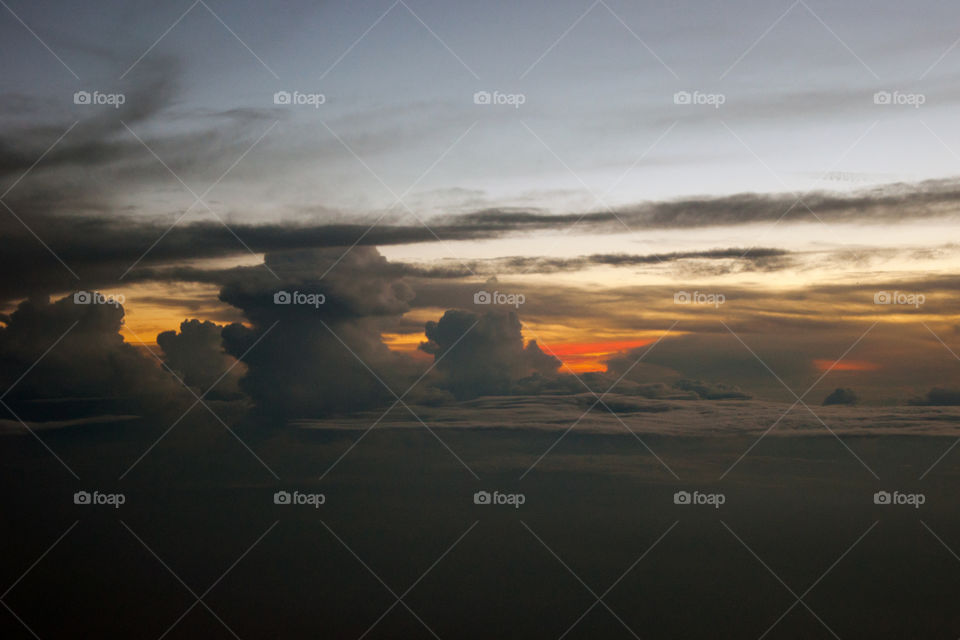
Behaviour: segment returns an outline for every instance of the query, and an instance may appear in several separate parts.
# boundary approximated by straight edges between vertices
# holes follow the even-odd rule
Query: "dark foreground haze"
[[[947,435],[848,435],[839,441],[813,422],[804,436],[767,436],[720,481],[719,477],[756,441],[755,435],[645,435],[643,416],[624,420],[666,464],[662,465],[631,434],[570,432],[533,469],[529,469],[563,432],[512,425],[435,431],[456,455],[408,415],[391,412],[398,424],[372,429],[338,462],[363,431],[328,426],[280,431],[246,423],[238,429],[264,465],[207,413],[196,410],[122,477],[173,419],[139,420],[44,432],[44,438],[82,480],[77,480],[30,436],[5,437],[1,463],[8,482],[2,495],[5,603],[41,637],[408,638],[719,638],[952,638],[959,627],[960,560],[947,548],[960,546],[960,521],[954,508],[959,469],[949,455],[921,481],[919,477],[955,440]],[[74,504],[75,491],[123,494],[123,505]],[[921,506],[874,503],[878,490],[924,496]],[[522,494],[522,504],[474,504],[477,491]],[[723,495],[721,506],[674,503],[680,491]],[[322,496],[323,504],[274,504],[276,491]],[[25,627],[10,615],[2,621],[4,638],[32,637]],[[237,417],[215,404],[227,422]]]

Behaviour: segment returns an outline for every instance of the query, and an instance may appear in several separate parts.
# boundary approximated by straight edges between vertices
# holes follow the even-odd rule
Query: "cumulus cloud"
[[[925,396],[921,398],[913,399],[909,404],[916,405],[947,406],[955,406],[960,405],[960,390],[935,387],[927,392]]]
[[[543,352],[534,339],[525,344],[519,318],[514,311],[489,311],[481,315],[470,311],[449,309],[438,321],[429,321],[425,327],[426,341],[419,346],[425,352],[434,355],[438,370],[444,377],[440,384],[458,398],[469,398],[484,395],[509,393],[516,382],[532,374],[549,375],[555,373],[562,363],[558,359]]]
[[[183,390],[154,360],[126,342],[120,334],[124,311],[122,305],[104,304],[76,304],[72,294],[52,303],[47,296],[35,297],[22,302],[14,312],[2,318],[4,325],[0,330],[0,387],[9,391],[8,401],[23,401],[53,398],[94,398],[111,397],[149,402],[163,402]]]
[[[834,405],[856,405],[859,401],[859,397],[852,389],[846,388],[837,388],[827,395],[822,404],[825,406]]]
[[[167,366],[186,384],[194,388],[199,395],[209,391],[208,397],[215,399],[228,399],[237,397],[239,390],[239,382],[243,369],[242,365],[234,366],[235,360],[223,350],[221,334],[223,327],[212,322],[193,319],[183,321],[180,326],[180,333],[174,330],[163,332],[157,336],[157,343],[163,351],[163,359]]]
[[[388,274],[387,262],[374,247],[357,247],[344,255],[344,249],[309,250],[266,255],[266,264],[278,277],[259,269],[238,270],[220,291],[220,299],[242,311],[251,326],[234,322],[221,332],[226,353],[243,361],[248,371],[239,384],[263,412],[284,417],[306,417],[382,405],[394,398],[380,380],[396,392],[414,375],[415,365],[408,357],[390,351],[380,337],[385,320],[396,319],[408,309],[413,292],[401,279]],[[279,305],[275,296],[282,292],[289,294],[289,303]],[[299,296],[315,296],[301,305]]]

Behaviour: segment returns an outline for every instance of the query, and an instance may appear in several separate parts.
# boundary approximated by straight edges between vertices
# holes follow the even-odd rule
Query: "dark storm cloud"
[[[822,403],[823,406],[838,405],[856,405],[859,401],[859,397],[852,389],[846,388],[837,388],[826,396]]]
[[[790,252],[780,249],[759,247],[754,249],[744,248],[731,248],[700,251],[675,252],[652,254],[595,254],[566,258],[515,256],[485,260],[455,261],[443,266],[411,265],[407,267],[409,275],[431,278],[459,278],[480,275],[552,273],[578,271],[598,266],[624,267],[658,265],[689,260],[699,260],[715,262],[728,261],[739,263],[737,270],[746,271],[783,269],[792,264]],[[703,269],[714,272],[722,268],[711,264]],[[725,271],[735,267],[728,267]]]
[[[26,296],[36,291],[54,291],[83,286],[89,288],[120,284],[126,271],[150,250],[139,271],[129,273],[130,280],[147,278],[157,274],[145,267],[161,262],[200,258],[215,258],[247,252],[239,240],[223,225],[209,223],[179,226],[170,230],[170,225],[152,224],[145,225],[122,220],[88,219],[66,221],[45,219],[40,226],[32,219],[29,224],[50,248],[56,257],[50,254],[37,239],[21,234],[0,237],[0,270],[21,273],[21,278],[4,280],[0,286],[0,298],[7,300]],[[256,243],[259,249],[268,249],[279,236],[286,238],[285,246],[294,247],[310,245],[296,228],[269,227],[256,230],[270,239]],[[192,281],[218,281],[221,275],[215,273],[201,274],[197,269],[167,271],[162,279],[169,280],[185,274]],[[250,230],[235,224],[231,229],[242,238],[250,238]],[[57,261],[57,257],[78,275],[79,280]],[[151,248],[163,235],[163,240]]]
[[[358,241],[364,246],[398,244],[436,241],[431,232],[423,227],[378,227],[370,230],[370,224],[317,225],[313,226],[273,224],[259,225],[231,224],[229,228],[219,223],[185,224],[170,228],[170,224],[139,224],[131,221],[83,218],[69,220],[44,219],[39,226],[34,219],[28,222],[33,230],[79,277],[79,282],[31,235],[25,231],[0,237],[0,270],[21,273],[23,278],[4,280],[0,285],[0,299],[15,299],[39,291],[62,290],[80,285],[90,288],[117,283],[123,274],[149,251],[138,271],[130,271],[129,279],[145,279],[159,274],[144,268],[159,263],[190,259],[247,255],[247,247],[259,253],[295,249],[339,247],[339,254]],[[195,270],[184,270],[191,280],[217,280],[218,274],[201,275]],[[447,235],[464,239],[476,237],[470,229],[452,229]],[[164,272],[163,279],[176,278],[178,271]]]
[[[737,286],[723,290],[728,300],[721,309],[691,309],[673,304],[673,287],[625,287],[600,291],[570,286],[540,286],[527,291],[523,311],[526,321],[601,325],[605,330],[662,331],[678,318],[677,331],[691,334],[666,337],[640,364],[627,371],[645,348],[610,359],[607,373],[556,376],[559,362],[534,341],[525,342],[518,316],[506,312],[482,315],[454,309],[426,326],[424,350],[438,357],[451,350],[415,391],[410,401],[431,402],[488,394],[569,395],[604,391],[626,371],[616,390],[623,395],[654,399],[734,399],[756,394],[790,400],[764,362],[799,393],[819,375],[817,361],[831,362],[853,344],[885,308],[873,303],[876,287],[927,292],[926,312],[949,314],[957,311],[957,279],[944,276],[909,283],[893,282],[872,286],[834,285],[784,292]],[[389,350],[382,341],[382,332],[424,334],[424,327],[402,317],[414,307],[464,308],[472,304],[474,291],[492,284],[411,279],[405,266],[388,262],[372,247],[358,247],[345,255],[341,248],[269,253],[266,263],[279,279],[260,266],[204,271],[185,267],[175,268],[175,279],[200,279],[221,288],[220,299],[244,315],[248,325],[234,324],[222,330],[212,323],[189,322],[159,337],[168,365],[200,389],[240,356],[249,368],[241,387],[266,413],[288,417],[309,417],[387,405],[394,399],[377,379],[377,375],[399,394],[424,371],[425,364]],[[895,385],[906,375],[919,384],[930,384],[948,373],[950,356],[924,329],[880,326],[849,358],[873,365],[861,372],[834,371],[838,383],[852,383],[850,376],[865,376],[865,397],[876,402],[879,387]],[[133,393],[145,385],[166,389],[170,379],[153,364],[133,348],[124,344],[118,333],[123,311],[110,306],[79,306],[88,313],[105,314],[95,340],[84,340],[85,348],[108,354],[90,356],[95,375],[61,366],[53,376],[90,382],[90,388],[49,385],[54,394],[84,395],[112,387],[111,377],[97,372],[98,363],[121,366],[119,393]],[[5,366],[8,372],[25,369],[42,342],[49,347],[72,316],[61,309],[56,323],[31,321],[37,327],[47,327],[31,352]],[[6,320],[7,352],[26,340],[27,320],[39,303],[31,301]],[[279,291],[324,295],[322,305],[275,304],[273,295]],[[933,327],[952,342],[953,326]],[[736,338],[740,336],[763,359],[762,363]],[[511,282],[500,282],[500,290],[515,290]],[[60,310],[69,300],[46,306]],[[844,309],[843,313],[823,313],[830,309]],[[723,318],[735,336],[717,320]]]
[[[16,299],[37,291],[63,290],[79,284],[92,288],[115,280],[149,251],[139,268],[177,260],[245,255],[248,247],[257,252],[282,251],[287,249],[387,245],[493,238],[520,232],[562,230],[574,224],[583,231],[612,232],[622,231],[621,219],[633,229],[673,229],[776,221],[793,206],[783,220],[816,220],[790,195],[743,194],[734,196],[647,203],[618,211],[552,215],[540,212],[489,210],[463,215],[442,216],[429,221],[430,228],[414,225],[359,223],[304,223],[240,224],[200,223],[172,225],[165,222],[70,215],[64,204],[46,206],[42,199],[13,207],[34,232],[81,278],[80,284],[11,214],[0,218],[7,232],[0,240],[0,269],[23,273],[23,277],[5,281],[0,288],[0,299]],[[847,196],[822,193],[805,196],[805,203],[825,222],[888,223],[952,214],[960,200],[960,186],[953,180],[890,186]],[[785,267],[790,257],[762,247],[739,259],[735,249],[640,256],[597,255],[566,259],[518,257],[474,265],[487,274],[502,269],[541,272],[577,269],[599,264],[626,266],[690,259],[737,261],[739,269],[770,270]],[[432,277],[458,277],[475,267],[471,264],[448,267],[422,267],[421,275]],[[709,273],[712,267],[699,267]]]
[[[3,318],[4,326],[0,330],[0,387],[9,391],[8,401],[23,401],[47,398],[100,398],[106,396],[121,398],[135,398],[146,406],[165,402],[184,391],[155,361],[124,341],[119,332],[124,314],[122,306],[110,304],[76,304],[73,295],[51,302],[45,297],[32,298],[21,303],[13,313]]]
[[[630,229],[675,229],[735,225],[775,221],[783,217],[784,221],[816,221],[811,212],[825,222],[888,223],[953,214],[960,199],[960,184],[954,179],[944,180],[930,180],[913,184],[897,183],[846,194],[818,191],[803,195],[803,204],[799,203],[796,195],[745,193],[721,197],[686,198],[659,202],[650,202],[599,212],[560,214],[496,209],[449,217],[444,220],[481,229],[501,231],[540,230],[546,228],[558,228],[577,223],[579,228],[621,230],[624,222]]]
[[[173,330],[160,333],[156,338],[157,343],[163,352],[163,359],[166,364],[185,384],[194,388],[199,395],[208,392],[208,396],[212,399],[235,398],[239,392],[238,382],[243,370],[242,366],[233,366],[235,361],[223,351],[221,334],[224,327],[211,321],[184,320],[180,326],[180,332]]]
[[[382,274],[387,261],[372,247],[358,247],[345,256],[326,278],[320,278],[342,255],[342,250],[308,250],[266,255],[267,265],[279,276],[279,280],[263,270],[237,271],[220,292],[221,300],[241,310],[252,326],[233,323],[221,332],[226,353],[243,361],[248,369],[240,384],[264,413],[286,417],[306,417],[383,405],[394,398],[381,381],[400,394],[418,369],[407,357],[391,352],[381,340],[381,319],[399,316],[408,310],[413,291],[398,278]],[[297,295],[316,296],[303,304]],[[283,291],[290,297],[275,297]]]
[[[419,348],[435,356],[438,370],[445,376],[440,384],[458,398],[468,398],[484,395],[509,393],[516,381],[533,374],[548,375],[555,373],[562,363],[558,359],[543,352],[534,339],[525,344],[518,315],[512,311],[491,311],[481,314],[463,310],[448,310],[439,321],[427,323],[425,329],[427,340]]]
[[[86,210],[105,211],[116,186],[108,180],[120,178],[140,180],[156,175],[156,171],[140,174],[140,169],[152,161],[144,148],[127,130],[124,123],[134,129],[154,120],[175,102],[177,91],[177,64],[166,58],[145,64],[138,80],[110,89],[125,96],[125,102],[117,108],[91,108],[72,104],[72,92],[64,91],[62,103],[54,104],[26,97],[0,104],[0,120],[9,123],[0,139],[0,179],[9,186],[30,170],[29,178],[16,185],[4,199],[22,215],[75,215]],[[164,147],[185,151],[182,144],[189,139],[175,135],[167,137]],[[76,110],[65,120],[63,105],[69,105]],[[110,169],[105,174],[96,175],[97,169]],[[29,119],[19,123],[20,118],[29,115]],[[194,146],[202,141],[193,139]]]
[[[960,405],[960,389],[951,389],[936,387],[926,393],[924,397],[911,400],[910,404],[922,406],[928,405],[931,406],[956,406]]]
[[[255,252],[279,252],[291,249],[341,247],[341,253],[360,239],[360,246],[400,244],[436,241],[430,229],[423,227],[371,227],[362,225],[255,225],[207,223],[171,226],[96,219],[76,219],[67,224],[63,221],[48,221],[50,226],[33,228],[55,253],[55,258],[36,239],[18,234],[0,237],[0,270],[22,273],[22,277],[0,282],[0,300],[18,299],[37,291],[56,291],[81,286],[89,288],[116,286],[129,268],[143,258],[123,279],[128,281],[171,280],[219,283],[224,275],[219,272],[182,267],[159,269],[155,265],[186,259],[227,257],[246,254],[245,245]],[[492,260],[475,260],[438,266],[395,263],[381,266],[385,273],[432,278],[461,278],[479,274],[528,273],[548,273],[579,270],[595,266],[622,267],[656,265],[691,260],[709,261],[718,266],[702,268],[746,271],[782,269],[791,264],[790,253],[772,248],[741,249],[729,248],[703,251],[654,254],[597,254],[566,259],[519,256]],[[472,229],[441,229],[449,238],[465,239],[476,238]],[[79,277],[79,281],[56,260],[60,257]],[[719,267],[724,261],[738,266]]]

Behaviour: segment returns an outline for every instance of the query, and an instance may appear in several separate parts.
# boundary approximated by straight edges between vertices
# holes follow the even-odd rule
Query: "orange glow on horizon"
[[[381,337],[382,341],[390,350],[404,353],[418,360],[429,361],[433,361],[433,356],[419,349],[419,345],[426,340],[425,336],[421,334],[382,333]]]
[[[867,361],[846,360],[834,361],[827,359],[814,359],[814,364],[818,370],[823,371],[831,370],[836,371],[872,371],[882,368],[879,364]]]
[[[641,339],[639,340],[619,340],[595,342],[574,342],[568,343],[540,344],[541,349],[546,353],[553,355],[563,362],[565,368],[578,373],[607,371],[605,361],[619,353],[651,344],[654,339]]]
[[[550,344],[538,342],[541,349],[546,354],[555,356],[563,362],[563,368],[578,373],[606,371],[605,361],[620,353],[651,344],[654,338],[629,340],[617,340],[593,342],[559,342]],[[402,352],[418,358],[433,359],[430,355],[417,348],[425,339],[422,334],[409,334],[383,333],[382,340],[392,350]]]

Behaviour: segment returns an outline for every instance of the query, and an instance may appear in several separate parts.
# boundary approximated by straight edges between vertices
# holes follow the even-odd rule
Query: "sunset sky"
[[[254,273],[266,289],[359,277],[378,253],[390,275],[375,286],[411,289],[388,314],[377,312],[371,337],[422,368],[434,359],[421,348],[425,325],[452,309],[517,313],[525,339],[560,360],[559,373],[608,372],[610,362],[664,340],[644,363],[649,378],[702,380],[729,385],[760,397],[784,391],[767,368],[796,386],[827,371],[837,386],[860,386],[874,403],[898,403],[960,380],[956,293],[960,248],[954,241],[960,150],[957,35],[943,3],[740,3],[735,13],[723,1],[645,8],[615,1],[506,4],[497,8],[403,1],[378,3],[290,3],[281,11],[211,2],[50,8],[11,1],[0,27],[6,47],[24,54],[4,57],[2,162],[4,185],[2,304],[10,311],[31,295],[58,298],[86,289],[124,297],[124,341],[157,349],[157,335],[189,319],[257,328],[249,310],[221,290],[239,274]],[[264,266],[264,256],[320,248],[320,271],[288,277]],[[522,305],[476,306],[472,296],[479,290],[523,295]],[[723,297],[722,304],[676,304],[677,292]],[[891,293],[894,304],[875,304],[879,291]],[[94,105],[74,98],[87,91]]]
[[[0,0],[0,473],[0,638],[684,638],[960,638],[960,238],[960,2],[878,0],[348,0]]]

